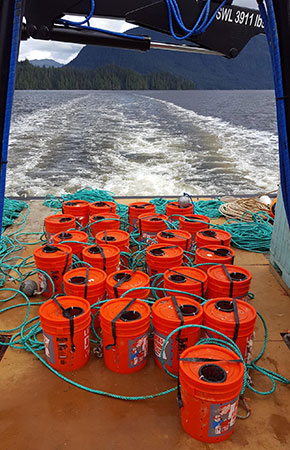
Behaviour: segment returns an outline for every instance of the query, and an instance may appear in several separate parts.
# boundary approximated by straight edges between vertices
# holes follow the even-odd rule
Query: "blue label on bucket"
[[[155,356],[161,363],[161,351],[164,343],[167,337],[167,336],[164,335],[160,333],[155,330],[154,333],[154,350]],[[164,364],[168,366],[172,366],[173,354],[173,340],[174,339],[170,338],[166,345],[164,350],[163,353],[163,358]]]
[[[53,343],[53,337],[43,332],[43,337],[45,348],[45,353],[47,361],[53,364],[55,363],[55,359]]]
[[[147,333],[142,336],[137,338],[134,340],[129,339],[129,367],[132,368],[136,367],[144,362],[144,361],[147,357],[148,353],[148,333]]]
[[[230,402],[225,403],[221,404],[212,404],[210,408],[210,419],[208,437],[215,437],[224,435],[230,432],[233,428],[236,420],[238,405],[238,397]]]

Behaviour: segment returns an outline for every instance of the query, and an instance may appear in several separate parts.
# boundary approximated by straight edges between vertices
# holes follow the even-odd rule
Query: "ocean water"
[[[121,196],[141,196],[178,195],[185,192],[195,195],[220,195],[264,193],[276,189],[279,181],[278,146],[274,91],[16,91],[15,96],[9,148],[6,195],[15,196],[40,196],[72,193],[81,188],[89,187],[107,190]]]

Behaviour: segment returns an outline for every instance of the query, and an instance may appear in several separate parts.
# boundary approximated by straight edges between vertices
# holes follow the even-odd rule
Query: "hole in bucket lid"
[[[59,236],[58,234],[59,238],[67,240],[68,239],[72,239],[72,237],[73,237],[71,233],[62,232],[61,234],[60,232]]]
[[[149,251],[152,255],[157,256],[161,256],[165,255],[165,253],[162,249],[158,248],[153,248],[155,249],[152,249]]]
[[[88,249],[88,251],[89,253],[94,254],[100,254],[101,252],[99,247],[95,246],[91,247]]]
[[[100,202],[102,201],[93,203],[93,205],[97,207],[101,207],[108,206],[105,202]]]
[[[111,241],[116,241],[116,237],[112,236],[105,236],[100,240],[105,241],[109,241],[113,242]]]
[[[59,249],[56,248],[56,247],[48,245],[47,244],[44,248],[43,246],[42,252],[47,253],[54,253],[58,251]]]
[[[233,306],[233,302],[232,301],[224,300],[220,300],[215,303],[216,310],[217,309],[224,312],[233,312],[234,310]]]
[[[220,256],[230,256],[231,254],[229,250],[225,248],[219,248],[214,251],[215,255]]]
[[[184,305],[180,305],[179,307],[181,311],[183,316],[194,316],[198,313],[199,309],[194,305],[186,304]]]
[[[212,230],[204,230],[206,231],[202,231],[201,233],[206,236],[210,237],[214,237],[218,234],[214,231]]]
[[[122,272],[124,273],[118,273],[113,276],[113,279],[118,282],[119,281],[124,280],[124,282],[128,281],[132,278],[130,274],[125,272],[126,273]]]
[[[199,370],[199,375],[202,380],[208,382],[217,383],[221,383],[225,381],[227,377],[226,371],[221,367],[215,364],[207,364],[202,366]]]
[[[186,282],[186,277],[182,275],[177,274],[173,274],[168,277],[170,281],[172,281],[176,283],[182,283]]]
[[[61,223],[69,222],[73,220],[72,219],[68,217],[63,217],[65,218],[62,218],[58,221]]]
[[[82,276],[74,276],[69,279],[69,282],[76,285],[80,285],[85,284],[85,282],[86,278]]]
[[[76,206],[80,204],[80,202],[76,201],[69,201],[71,202],[66,202],[66,204],[64,205],[69,206]]]
[[[149,219],[149,221],[158,222],[163,221],[163,219],[158,217],[153,217]]]
[[[63,312],[63,316],[69,319],[76,317],[82,314],[84,311],[81,307],[77,307],[71,306],[73,307],[66,308]]]
[[[94,215],[93,220],[102,220],[106,218],[103,216],[95,216]]]
[[[142,205],[132,205],[131,207],[138,209],[145,209],[146,208],[146,204]]]
[[[168,232],[162,231],[161,234],[161,236],[165,238],[170,238],[168,239],[176,237],[175,234],[171,233],[173,232]]]
[[[121,315],[120,319],[125,322],[134,321],[139,319],[140,317],[141,319],[141,315],[138,311],[132,310],[128,310],[130,311],[126,311]]]
[[[236,272],[232,272],[231,271],[230,276],[233,281],[241,281],[247,279],[247,277],[244,273]]]

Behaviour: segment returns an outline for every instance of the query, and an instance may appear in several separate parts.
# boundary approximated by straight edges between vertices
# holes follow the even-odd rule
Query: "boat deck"
[[[8,348],[0,363],[0,385],[1,389],[0,414],[0,450],[90,450],[94,449],[111,450],[163,450],[214,449],[216,445],[221,450],[248,448],[246,449],[290,450],[290,387],[279,383],[274,393],[267,396],[257,395],[247,389],[245,395],[251,409],[251,416],[245,420],[237,420],[233,434],[229,439],[218,444],[207,444],[195,440],[185,433],[181,426],[175,392],[162,397],[143,401],[123,401],[89,393],[68,384],[49,371],[35,356],[22,350]],[[236,255],[235,263],[249,269],[253,276],[251,291],[256,295],[251,304],[265,317],[269,334],[266,350],[260,362],[261,366],[290,378],[290,351],[279,334],[290,330],[290,298],[270,269],[268,260],[264,255],[235,249]],[[153,394],[174,387],[176,382],[155,365],[151,348],[148,364],[142,371],[129,375],[121,375],[109,371],[102,360],[91,354],[88,364],[79,371],[64,374],[77,382],[93,388],[129,396]],[[25,231],[41,231],[43,224],[43,218],[51,212],[38,201],[30,201],[31,210]],[[23,321],[26,308],[17,308],[0,316],[0,329],[13,328]],[[268,390],[272,387],[268,379],[257,372],[251,373],[255,389]],[[260,352],[264,339],[263,326],[257,318],[254,356]],[[36,246],[27,246],[22,252],[22,256],[30,255]],[[37,315],[38,307],[32,307],[31,317]],[[17,288],[14,282],[9,282],[7,286]],[[2,291],[1,298],[7,297],[9,293]],[[16,298],[9,305],[22,301]],[[245,412],[241,407],[238,411],[242,416]],[[35,297],[35,301],[42,301],[41,297]]]

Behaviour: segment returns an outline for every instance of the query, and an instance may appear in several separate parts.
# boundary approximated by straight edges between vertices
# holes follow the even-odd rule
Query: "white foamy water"
[[[274,127],[267,127],[266,114],[271,125],[275,119],[274,105],[267,100],[260,122],[258,107],[253,125],[247,115],[247,103],[241,111],[241,98],[243,94],[252,114],[255,109],[255,99],[252,94],[247,97],[243,91],[231,91],[231,111],[215,107],[213,102],[202,111],[201,91],[174,92],[86,91],[18,91],[15,95],[14,113],[11,131],[6,195],[34,196],[55,195],[73,192],[80,188],[89,187],[108,190],[118,195],[177,195],[183,192],[212,195],[266,192],[275,189],[279,180],[277,135]],[[211,92],[211,96],[218,99],[219,93]],[[233,103],[236,97],[237,103],[236,115]]]

